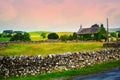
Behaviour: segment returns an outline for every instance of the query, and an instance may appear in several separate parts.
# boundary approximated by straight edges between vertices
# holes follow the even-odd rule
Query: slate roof
[[[77,33],[78,34],[94,34],[99,32],[99,27],[92,27],[90,28],[80,28]]]
[[[13,32],[13,30],[4,30],[3,32],[10,34],[14,33]]]
[[[14,33],[23,33],[23,31],[14,31]]]

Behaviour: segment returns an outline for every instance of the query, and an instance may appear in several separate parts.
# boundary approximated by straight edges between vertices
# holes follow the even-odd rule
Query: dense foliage
[[[25,33],[18,33],[11,37],[10,41],[30,41],[30,35],[28,33],[24,32]]]
[[[48,39],[58,39],[60,37],[55,33],[52,33],[48,34]]]
[[[43,39],[46,38],[46,33],[44,32],[40,34],[43,38]]]
[[[60,40],[65,41],[69,40],[70,41],[78,39],[77,38],[77,33],[74,32],[72,35],[68,35],[64,34],[66,35],[61,35],[60,38]]]
[[[60,40],[65,41],[67,41],[68,37],[67,35],[61,35],[60,38]]]
[[[98,36],[97,40],[105,39],[106,41],[107,37],[107,32],[104,27],[103,24],[101,24],[99,34],[98,32]]]

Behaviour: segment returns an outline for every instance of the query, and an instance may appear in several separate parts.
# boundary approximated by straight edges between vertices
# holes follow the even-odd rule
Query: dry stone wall
[[[41,55],[35,56],[0,56],[0,75],[5,78],[12,77],[20,77],[30,75],[35,75],[39,74],[48,73],[59,71],[62,71],[72,69],[80,68],[93,65],[115,60],[120,60],[120,48],[116,48],[118,49],[112,49],[96,51],[86,52],[80,52],[72,53],[68,52],[70,53],[56,55],[52,54],[45,57],[39,56]]]

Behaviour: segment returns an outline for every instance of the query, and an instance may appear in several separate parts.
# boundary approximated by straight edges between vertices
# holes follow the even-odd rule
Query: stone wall
[[[108,42],[103,44],[103,47],[114,47],[115,48],[120,47],[120,41],[115,41],[117,42]]]
[[[112,49],[96,51],[87,52],[83,52],[69,53],[71,52],[64,54],[56,55],[52,54],[45,57],[39,56],[41,55],[35,56],[0,56],[0,75],[5,78],[12,77],[20,77],[30,75],[34,75],[53,72],[60,71],[62,71],[72,69],[80,68],[93,65],[115,60],[120,60],[120,48],[116,48],[118,49]]]

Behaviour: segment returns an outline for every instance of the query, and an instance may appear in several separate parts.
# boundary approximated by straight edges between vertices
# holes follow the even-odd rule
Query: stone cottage
[[[81,40],[93,40],[93,37],[94,39],[97,35],[96,34],[100,31],[100,27],[97,25],[93,25],[92,27],[88,28],[82,28],[82,24],[80,27],[80,28],[77,33],[77,37]]]

